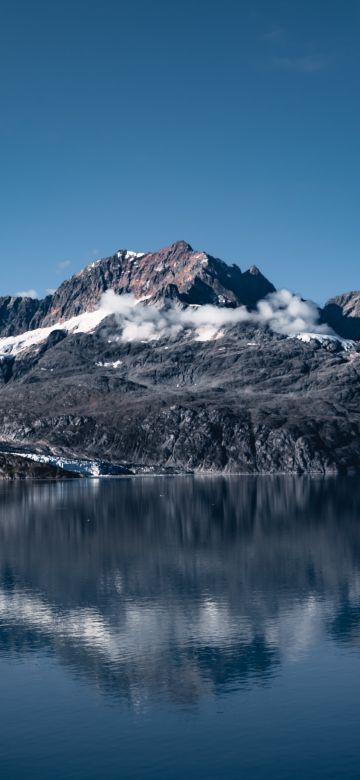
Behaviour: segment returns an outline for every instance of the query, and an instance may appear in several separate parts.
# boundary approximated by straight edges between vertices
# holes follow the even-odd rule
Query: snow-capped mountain
[[[55,293],[42,300],[26,298],[0,298],[0,335],[13,335],[37,328],[52,325],[98,308],[102,294],[110,288],[119,294],[132,292],[136,298],[153,298],[157,300],[173,298],[188,304],[241,305],[252,306],[276,288],[254,266],[243,273],[237,265],[229,265],[203,252],[194,251],[185,241],[179,241],[159,251],[151,253],[138,253],[126,250],[119,250],[114,255],[92,262],[81,271],[62,283]]]
[[[277,291],[255,266],[244,272],[181,241],[154,253],[139,253],[121,250],[109,257],[91,263],[43,300],[9,297],[0,299],[0,443],[1,447],[54,465],[90,460],[89,473],[99,473],[98,461],[107,461],[106,471],[155,470],[249,472],[298,471],[330,472],[360,468],[360,293],[350,293],[331,300],[322,310],[284,290]]]

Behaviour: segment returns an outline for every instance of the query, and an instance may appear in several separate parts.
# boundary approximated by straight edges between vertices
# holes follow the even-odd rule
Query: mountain
[[[104,292],[110,288],[117,293],[132,293],[138,298],[147,297],[160,301],[170,297],[184,303],[236,306],[242,305],[253,307],[259,300],[276,289],[254,265],[243,273],[237,265],[230,265],[203,252],[196,252],[185,241],[179,241],[157,252],[151,253],[136,253],[121,249],[113,255],[91,263],[70,279],[63,282],[53,295],[39,301],[27,298],[0,298],[0,336],[13,335],[41,327],[45,327],[96,309]]]
[[[41,301],[36,299],[12,296],[0,297],[0,336],[10,336],[18,334],[28,330],[40,327],[51,303],[51,295]]]
[[[360,291],[353,291],[351,292],[336,296],[328,301],[325,305],[323,312],[323,319],[338,333],[345,338],[359,340],[360,338]]]
[[[325,474],[360,470],[360,334],[345,329],[344,322],[357,325],[359,292],[330,300],[322,311],[312,304],[275,287],[254,266],[245,272],[205,253],[195,251],[185,242],[178,242],[155,253],[137,253],[124,250],[92,263],[61,285],[55,293],[41,301],[3,298],[0,308],[0,448],[3,453],[21,454],[56,467],[70,467],[82,473],[207,472],[239,473],[314,472]]]

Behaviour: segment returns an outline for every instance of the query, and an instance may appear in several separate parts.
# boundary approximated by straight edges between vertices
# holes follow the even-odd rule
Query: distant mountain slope
[[[33,329],[40,327],[48,311],[51,304],[51,296],[48,296],[44,299],[40,300],[29,298],[10,296],[4,296],[0,298],[0,336],[11,336]]]
[[[14,361],[8,378],[0,388],[0,427],[2,440],[25,446],[45,447],[54,453],[105,460],[143,468],[172,468],[182,471],[215,471],[251,473],[308,472],[328,473],[360,469],[360,349],[346,352],[331,342],[326,346],[314,341],[308,344],[274,334],[250,325],[241,324],[226,331],[222,338],[203,342],[191,339],[185,334],[170,340],[126,343],[116,339],[116,323],[107,322],[91,334],[71,334],[59,341],[54,340],[44,351],[26,354]]]
[[[323,319],[338,333],[345,338],[360,340],[360,291],[353,291],[340,295],[336,296],[326,302],[323,312]]]

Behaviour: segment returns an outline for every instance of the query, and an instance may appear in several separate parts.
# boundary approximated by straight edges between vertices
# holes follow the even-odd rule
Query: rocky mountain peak
[[[234,307],[241,305],[254,307],[259,300],[276,288],[254,267],[243,273],[238,265],[231,265],[202,251],[195,250],[183,239],[154,252],[137,252],[121,249],[111,256],[94,261],[62,283],[55,293],[42,301],[30,299],[0,299],[0,335],[11,335],[35,328],[49,326],[69,319],[80,314],[93,311],[99,307],[102,294],[111,288],[118,294],[131,293],[137,298],[150,299],[160,305],[163,300],[176,300],[184,304],[209,304]]]
[[[179,240],[166,247],[161,251],[167,253],[171,256],[178,256],[184,253],[189,252],[193,252],[193,249],[190,244],[183,240]]]
[[[54,294],[50,308],[44,320],[44,326],[97,308],[103,293],[108,289],[112,289],[117,293],[132,293],[137,298],[151,299],[159,303],[170,297],[184,303],[201,305],[209,303],[222,306],[255,305],[259,299],[276,288],[260,273],[256,274],[243,273],[237,265],[230,265],[202,251],[196,251],[185,240],[180,240],[155,252],[139,253],[127,250],[120,250],[112,256],[94,262],[62,284]]]

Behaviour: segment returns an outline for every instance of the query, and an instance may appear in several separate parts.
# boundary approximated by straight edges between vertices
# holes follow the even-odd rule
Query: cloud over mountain
[[[20,291],[15,293],[16,297],[37,299],[39,297],[37,292],[35,289],[31,288],[31,289],[23,291]]]
[[[223,327],[227,327],[241,323],[250,323],[261,326],[268,326],[276,333],[289,336],[309,332],[321,335],[335,335],[330,326],[319,323],[319,310],[315,303],[304,300],[285,289],[269,294],[264,300],[259,301],[255,309],[250,311],[244,306],[233,308],[208,305],[180,308],[173,306],[160,308],[144,301],[137,300],[132,294],[116,295],[113,290],[108,290],[101,298],[101,308],[108,314],[115,314],[122,330],[122,341],[149,341],[167,337],[177,336],[180,332],[188,329],[195,330],[198,340],[207,340],[215,337]]]

